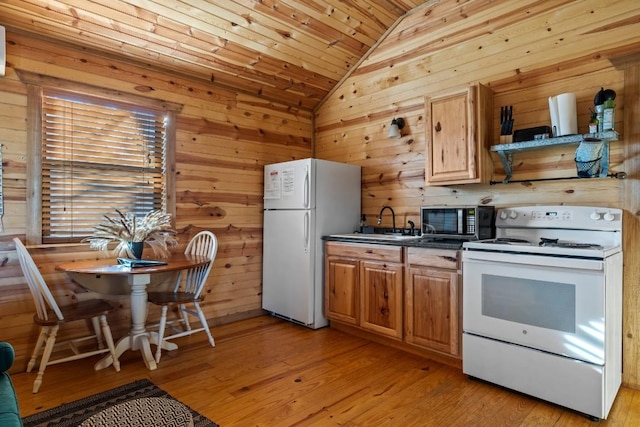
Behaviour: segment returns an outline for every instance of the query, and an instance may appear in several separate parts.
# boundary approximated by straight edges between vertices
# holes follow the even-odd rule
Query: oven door
[[[604,261],[508,253],[473,251],[465,250],[463,256],[463,332],[470,334],[516,344],[600,365],[604,365],[604,324],[605,292]]]

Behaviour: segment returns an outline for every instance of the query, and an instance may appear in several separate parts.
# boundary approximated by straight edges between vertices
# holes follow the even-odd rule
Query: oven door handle
[[[515,264],[548,267],[556,267],[566,269],[576,269],[598,271],[603,271],[605,264],[603,260],[595,259],[586,259],[562,257],[550,256],[544,256],[484,251],[463,251],[462,262],[475,263],[484,263],[488,262],[498,264]]]

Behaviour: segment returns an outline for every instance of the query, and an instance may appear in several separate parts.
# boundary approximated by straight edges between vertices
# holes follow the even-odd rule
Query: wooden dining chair
[[[156,363],[160,362],[162,342],[199,332],[205,331],[212,347],[215,347],[215,342],[211,334],[205,317],[199,304],[204,298],[202,291],[210,272],[216,256],[218,244],[216,236],[212,232],[206,231],[201,231],[192,238],[185,250],[185,254],[205,256],[209,259],[209,263],[180,272],[178,276],[173,291],[163,292],[148,292],[148,301],[153,304],[162,307],[160,322],[158,326],[158,344],[155,357]],[[167,321],[168,306],[177,306],[178,318],[171,321]],[[200,328],[192,329],[189,320],[189,315],[198,318],[201,324]],[[164,336],[167,325],[173,330],[172,335]]]
[[[21,268],[25,277],[34,301],[36,309],[34,321],[41,329],[32,355],[27,367],[27,373],[31,371],[36,364],[44,344],[44,349],[39,364],[39,371],[33,385],[33,393],[37,393],[42,383],[44,372],[47,366],[71,361],[109,352],[113,360],[113,365],[116,371],[120,371],[120,364],[116,355],[111,331],[106,318],[107,314],[114,310],[113,306],[105,300],[98,299],[86,300],[63,306],[57,303],[36,265],[23,243],[17,238],[13,238]],[[61,325],[80,320],[86,321],[87,326],[91,325],[90,334],[56,342],[56,338]],[[54,348],[63,345],[68,345],[73,354],[51,359]],[[97,347],[85,348],[81,350],[82,342],[96,340]],[[103,337],[108,347],[104,348]]]

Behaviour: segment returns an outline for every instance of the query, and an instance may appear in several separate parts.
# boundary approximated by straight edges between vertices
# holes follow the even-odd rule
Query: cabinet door
[[[406,341],[412,344],[458,356],[460,352],[459,296],[458,287],[458,275],[456,271],[421,267],[410,267],[405,295],[406,331]]]
[[[361,261],[361,327],[387,336],[402,339],[402,300],[403,268],[402,264],[387,263],[370,261]]]
[[[492,108],[492,100],[489,89],[481,85],[476,85],[456,93],[435,97],[425,98],[426,118],[426,184],[439,185],[485,182],[490,179],[492,170],[489,151],[490,137],[488,132]]]
[[[325,274],[325,314],[327,318],[355,325],[359,324],[359,273],[358,260],[328,257],[326,261]]]

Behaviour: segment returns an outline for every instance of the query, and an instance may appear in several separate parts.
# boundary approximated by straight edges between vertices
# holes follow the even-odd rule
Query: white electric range
[[[622,210],[613,208],[574,206],[528,206],[500,209],[496,216],[496,239],[465,242],[463,248],[463,371],[469,375],[538,397],[584,413],[594,418],[606,418],[621,383],[622,299]]]

